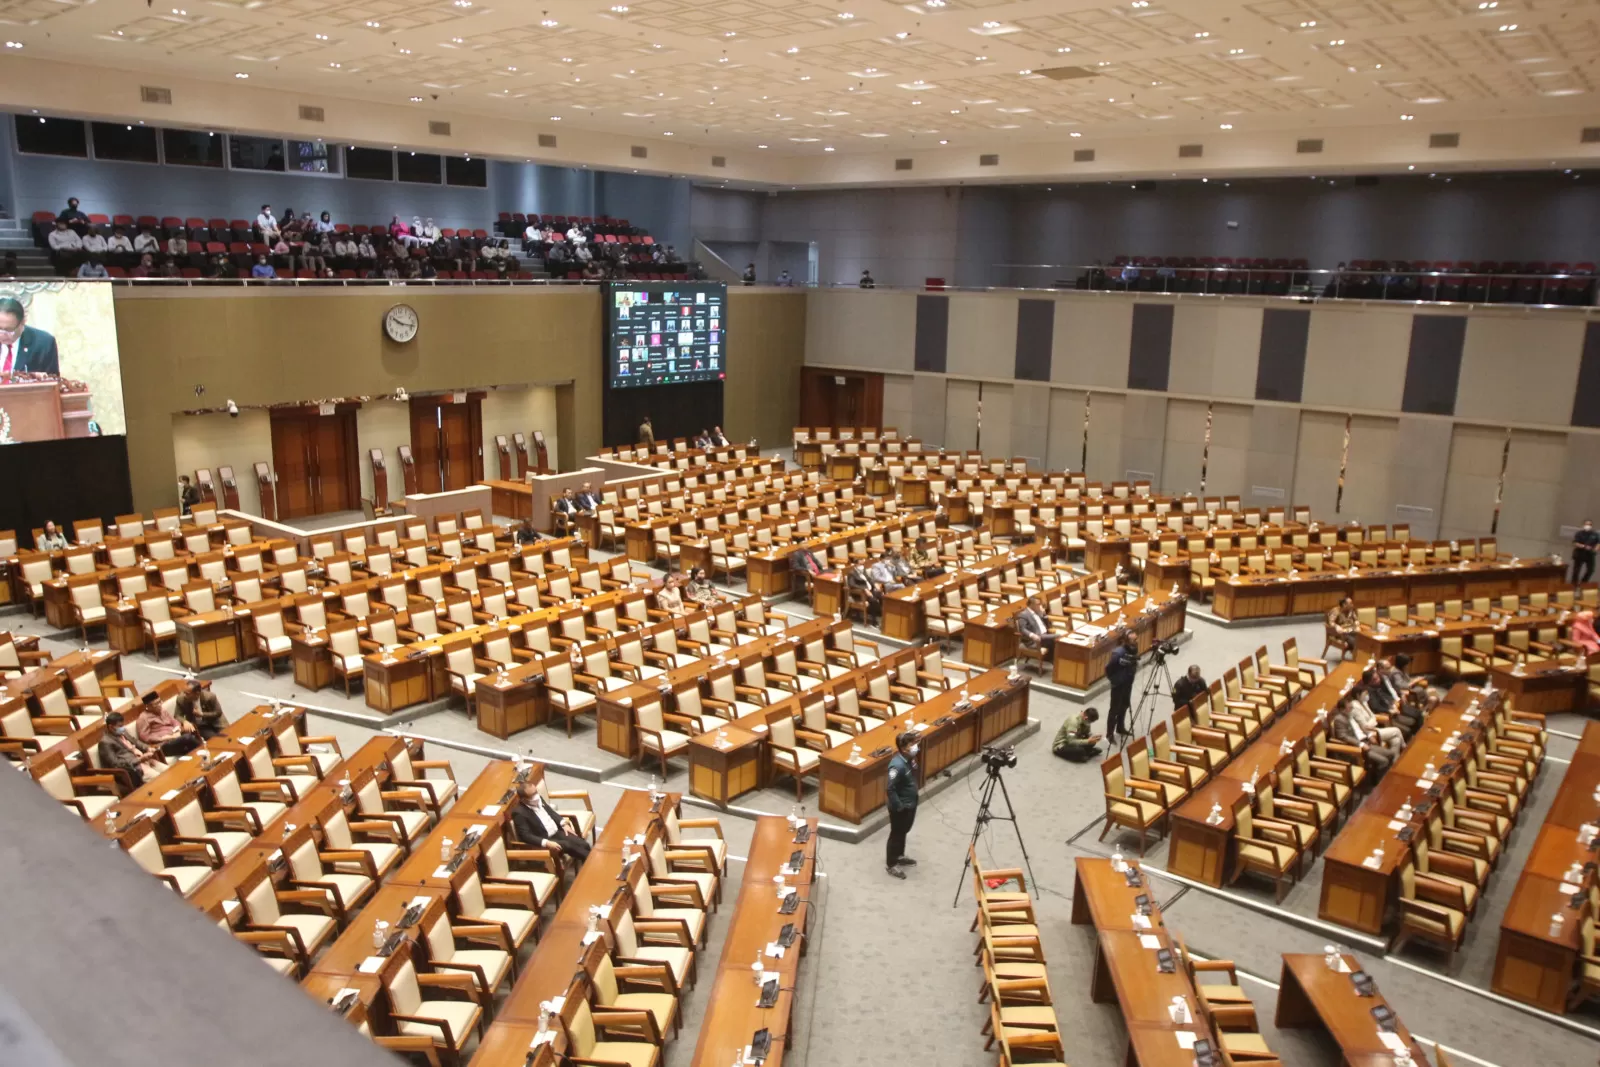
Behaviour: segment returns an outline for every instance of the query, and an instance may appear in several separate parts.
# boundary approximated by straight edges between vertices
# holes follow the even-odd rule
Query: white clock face
[[[389,309],[384,316],[384,325],[387,335],[393,340],[400,343],[408,342],[416,336],[419,326],[419,320],[416,311],[408,305],[398,304]]]

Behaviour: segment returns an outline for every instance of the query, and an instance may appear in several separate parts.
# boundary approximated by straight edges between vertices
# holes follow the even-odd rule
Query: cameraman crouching
[[[1068,715],[1056,735],[1052,745],[1052,751],[1055,756],[1076,763],[1089,762],[1099,755],[1098,745],[1101,739],[1100,735],[1090,733],[1091,725],[1100,719],[1097,708],[1091,707],[1080,713]]]

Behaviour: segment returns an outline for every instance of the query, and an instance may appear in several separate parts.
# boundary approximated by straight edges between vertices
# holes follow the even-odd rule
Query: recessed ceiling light
[[[330,62],[329,65],[330,68],[339,69],[341,66],[341,64],[337,62]]]
[[[365,24],[368,28],[380,28],[380,22],[372,20],[368,20]]]
[[[912,100],[911,103],[914,107],[919,105],[923,102],[919,100]]]
[[[800,77],[799,81],[808,81],[812,80],[811,75],[805,75]]]
[[[413,96],[409,98],[411,102],[420,102],[424,99],[419,96]]]
[[[673,131],[664,131],[663,136],[669,137],[673,136]]]
[[[1330,40],[1329,45],[1335,47],[1344,45],[1347,41],[1341,38],[1341,39]]]
[[[1209,31],[1199,31],[1194,34],[1195,39],[1200,39],[1209,38],[1211,35]]]
[[[851,20],[855,18],[854,14],[850,12],[841,12],[836,16],[841,20]]]
[[[825,146],[823,150],[826,152],[832,152],[836,149],[832,146]]]
[[[791,54],[789,55],[797,54],[800,50],[798,47],[792,46],[786,50],[786,54]]]
[[[1032,69],[1025,69],[1018,71],[1019,75],[1025,76],[1029,76],[1034,73]]]
[[[540,25],[545,28],[556,28],[559,24],[556,20],[548,18],[540,20]]]
[[[1078,138],[1082,136],[1081,132],[1077,131],[1070,131],[1069,136],[1074,138]]]
[[[975,62],[983,62],[987,61],[989,57],[985,56],[975,56],[974,59]]]
[[[614,5],[609,9],[614,13],[621,14],[625,14],[629,12],[629,7],[625,5]]]
[[[1318,24],[1316,20],[1306,20],[1299,23],[1300,28],[1304,29],[1309,28],[1313,28]]]
[[[234,76],[237,79],[248,79],[249,75],[248,73],[240,72],[236,72]]]
[[[947,0],[924,0],[924,7],[931,9],[936,9],[943,8],[946,4]]]
[[[1415,166],[1414,164],[1412,165],[1408,165],[1408,169],[1409,171],[1413,171],[1415,170]]]
[[[570,63],[574,62],[573,57],[561,57],[561,62],[566,63]]]
[[[557,115],[551,115],[548,121],[557,122],[561,121],[561,116]]]
[[[1414,115],[1410,114],[1403,114],[1399,116],[1401,121],[1410,121],[1414,120]]]
[[[947,145],[949,142],[945,139],[941,139],[939,142],[940,145]]]
[[[19,50],[23,49],[24,46],[22,42],[8,40],[5,43],[5,47],[9,49]]]
[[[731,38],[737,35],[736,31],[730,31],[725,31],[724,36],[726,38]]]
[[[1138,9],[1147,8],[1149,5],[1149,0],[1132,0],[1131,7]]]
[[[452,43],[459,45],[464,43],[463,39],[458,37],[451,38]]]
[[[511,67],[507,67],[507,71],[513,73],[517,72],[518,68],[514,66],[509,66]]]
[[[951,109],[949,114],[955,115],[960,114],[960,109]]]
[[[1073,49],[1069,46],[1062,46],[1055,49],[1059,53],[1070,53]]]
[[[906,40],[910,35],[908,31],[900,31],[894,35],[897,40]]]
[[[400,54],[408,55],[412,54],[412,50],[405,48],[399,48],[398,50]]]
[[[1518,24],[1514,23],[1501,25],[1499,28],[1500,32],[1510,32],[1518,29]]]
[[[329,40],[328,35],[319,33],[314,35],[317,40],[325,41]]]
[[[1228,55],[1240,55],[1244,53],[1246,49],[1240,48],[1233,48],[1228,51]]]
[[[1223,130],[1233,130],[1233,124],[1229,123],[1222,123],[1219,128]]]
[[[757,145],[758,149],[766,149],[768,146],[765,144],[759,144]]]

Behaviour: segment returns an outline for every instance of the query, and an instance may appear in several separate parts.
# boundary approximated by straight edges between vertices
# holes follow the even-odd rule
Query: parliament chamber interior
[[[567,2],[542,9],[445,0],[320,5],[0,4],[7,60],[0,87],[0,723],[0,915],[0,1064],[830,1067],[867,1056],[929,1065],[1515,1067],[1600,1056],[1600,581],[1600,332],[1595,0],[917,0]]]

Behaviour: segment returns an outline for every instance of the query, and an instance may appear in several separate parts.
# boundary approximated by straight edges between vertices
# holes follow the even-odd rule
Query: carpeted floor
[[[864,1049],[893,1049],[895,1061],[940,1067],[993,1062],[978,1033],[988,1015],[976,1000],[980,973],[973,965],[971,887],[960,875],[977,810],[982,773],[954,781],[920,808],[908,850],[920,862],[903,882],[886,876],[882,856],[886,830],[855,844],[825,839],[814,897],[819,903],[792,1025],[790,1063],[826,1067],[859,1059]],[[1016,745],[1019,764],[1004,775],[1018,826],[993,821],[979,834],[978,851],[984,866],[1021,866],[1026,848],[1056,1007],[1073,1067],[1111,1067],[1122,1062],[1127,1042],[1117,1008],[1089,1002],[1093,939],[1090,929],[1070,925],[1073,859],[1135,846],[1131,839],[1097,841],[1103,807],[1099,769],[1053,759],[1048,744],[1063,718],[1082,704],[1035,688],[1030,711],[1042,728]],[[1577,1064],[1600,1056],[1600,1007],[1584,1008],[1570,1017],[1587,1031],[1570,1030],[1485,995],[1498,939],[1498,921],[1572,749],[1572,740],[1556,736],[1546,766],[1453,967],[1422,947],[1392,959],[1352,939],[1346,940],[1416,1034],[1449,1046],[1458,1061],[1512,1067],[1538,1062]],[[1165,842],[1148,851],[1170,925],[1198,955],[1236,960],[1268,1041],[1287,1064],[1337,1064],[1336,1050],[1324,1034],[1278,1031],[1272,1024],[1280,952],[1319,951],[1331,935],[1315,926],[1320,864],[1275,909],[1270,886],[1248,882],[1222,892],[1193,889],[1159,877]],[[595,747],[592,724],[580,723],[569,740],[559,728],[537,728],[504,743],[478,732],[457,705],[397,719],[435,743],[434,754],[451,759],[459,779],[470,780],[492,754],[525,754],[581,771],[551,774],[553,786],[589,789],[602,822],[624,789],[644,787],[651,774],[630,767],[597,782],[615,763]],[[312,716],[315,729],[337,733],[348,747],[359,744],[384,722],[343,690],[299,693],[288,674],[254,669],[219,671],[212,684],[231,714],[273,697],[338,713]],[[1277,660],[1283,640],[1293,635],[1307,652],[1321,648],[1321,625],[1315,620],[1232,630],[1195,617],[1173,673],[1195,662],[1210,680],[1264,643]],[[709,990],[703,987],[685,997],[683,1034],[666,1051],[666,1067],[685,1067],[692,1058]],[[80,644],[73,636],[50,634],[41,621],[16,611],[0,614],[0,628],[39,635],[58,653]],[[144,685],[178,673],[176,661],[137,654],[124,658],[124,673]],[[752,824],[737,814],[720,815],[738,879]],[[740,803],[774,812],[788,812],[793,790],[784,782]],[[725,922],[713,921],[703,976],[720,955]],[[687,793],[686,766],[676,763],[665,787]],[[1583,723],[1571,715],[1551,720],[1552,729],[1575,734]],[[714,1053],[712,1062],[732,1060],[732,1048]],[[800,604],[784,603],[778,609],[808,615]],[[1171,701],[1162,699],[1152,714],[1165,717]]]

